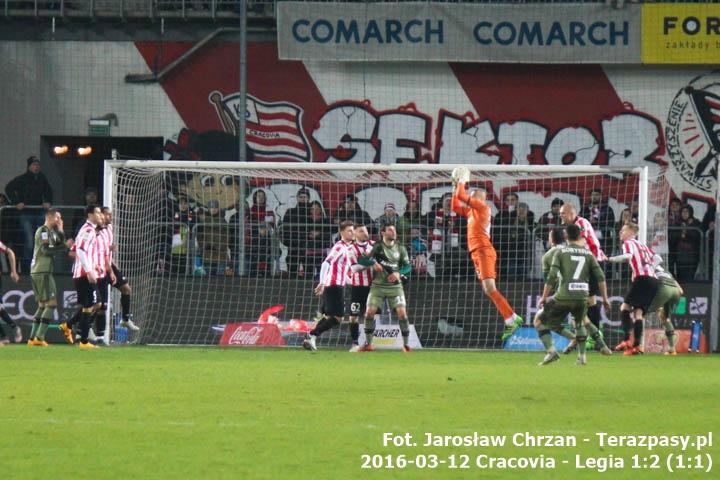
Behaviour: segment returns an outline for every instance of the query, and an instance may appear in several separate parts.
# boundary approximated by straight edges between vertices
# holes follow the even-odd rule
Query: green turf
[[[664,466],[665,455],[679,449],[604,448],[602,452],[594,438],[587,445],[581,439],[603,431],[618,434],[679,434],[714,433],[714,447],[705,451],[719,461],[720,356],[604,358],[591,354],[587,367],[577,367],[570,356],[548,367],[536,367],[540,354],[431,351],[358,354],[337,351],[265,350],[185,348],[118,348],[89,351],[57,346],[46,349],[13,346],[0,349],[0,466],[3,478],[231,478],[264,479],[305,478],[596,478],[599,474],[591,470],[574,471],[574,455],[624,457],[625,469],[604,474],[605,478],[670,478]],[[474,433],[512,436],[515,432],[577,435],[577,448],[499,448],[449,447],[383,448],[383,432],[411,433],[420,444],[425,433],[468,435]],[[399,454],[470,455],[470,470],[452,470],[446,465],[433,469],[361,470],[361,454]],[[473,465],[477,454],[506,457],[543,455],[557,460],[556,470],[478,470]],[[662,470],[631,470],[629,457],[635,453],[645,456],[657,452],[663,459]],[[710,475],[687,471],[675,473],[671,478],[718,478],[716,467]],[[573,466],[560,464],[566,458]]]

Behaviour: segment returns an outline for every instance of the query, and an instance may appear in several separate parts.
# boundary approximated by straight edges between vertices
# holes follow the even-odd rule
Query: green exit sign
[[[110,120],[99,120],[91,119],[88,124],[89,126],[89,136],[110,136]]]

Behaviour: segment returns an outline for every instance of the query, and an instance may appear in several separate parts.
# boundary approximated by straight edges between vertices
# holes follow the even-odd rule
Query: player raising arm
[[[411,266],[408,254],[405,247],[397,243],[397,234],[395,225],[383,225],[381,232],[382,240],[374,245],[369,255],[362,260],[360,264],[371,264],[374,272],[372,283],[367,300],[367,308],[365,314],[365,325],[366,343],[359,351],[374,351],[373,336],[375,328],[375,316],[387,300],[390,307],[396,311],[403,340],[403,350],[409,353],[409,321],[407,311],[407,306],[402,283],[402,277],[410,273]]]
[[[455,187],[452,198],[452,209],[457,213],[466,217],[468,221],[467,230],[468,250],[474,263],[477,276],[482,285],[483,291],[494,304],[504,320],[505,328],[501,338],[504,342],[523,322],[523,318],[516,314],[502,293],[497,289],[495,281],[497,277],[496,270],[497,253],[490,240],[491,218],[491,208],[486,202],[486,192],[484,188],[477,188],[471,194],[467,194],[465,182],[458,181]]]
[[[315,294],[322,297],[322,304],[321,308],[322,318],[308,334],[303,342],[303,347],[308,350],[313,351],[317,350],[316,340],[324,332],[340,324],[344,313],[344,287],[347,281],[350,266],[349,257],[349,248],[354,239],[354,225],[352,221],[342,221],[339,226],[340,240],[334,244],[321,266],[319,285],[313,290]]]
[[[590,251],[586,249],[580,235],[580,228],[573,224],[567,226],[567,235],[568,245],[559,249],[554,255],[540,302],[541,309],[535,317],[534,324],[539,337],[546,349],[546,354],[540,366],[556,361],[559,357],[552,340],[551,331],[555,331],[570,339],[572,334],[564,330],[563,325],[568,314],[572,314],[577,326],[576,337],[578,345],[578,365],[586,365],[585,341],[587,334],[585,318],[587,313],[587,299],[590,293],[590,283],[593,279],[597,284],[606,308],[610,307],[604,274],[599,264]],[[557,291],[555,296],[548,299],[553,290]]]

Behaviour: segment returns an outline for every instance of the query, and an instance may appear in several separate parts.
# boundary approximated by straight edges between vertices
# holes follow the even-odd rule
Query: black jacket
[[[42,172],[35,174],[28,170],[23,174],[18,176],[9,182],[6,187],[6,193],[11,204],[25,203],[27,205],[40,205],[43,203],[53,203],[53,191],[46,177]]]

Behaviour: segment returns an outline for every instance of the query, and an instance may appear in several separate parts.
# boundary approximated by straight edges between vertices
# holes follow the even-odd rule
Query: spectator
[[[708,257],[710,269],[709,271],[710,279],[712,279],[713,270],[714,250],[715,223],[716,211],[716,205],[710,205],[705,214],[702,221],[703,229],[708,238],[709,246]]]
[[[384,213],[378,217],[375,221],[375,227],[378,232],[382,230],[383,226],[390,225],[394,226],[399,233],[401,229],[399,223],[400,225],[400,215],[397,214],[397,210],[395,210],[395,204],[391,202],[385,203]],[[401,244],[405,242],[400,241]]]
[[[190,250],[190,243],[191,233],[196,223],[196,218],[195,213],[191,208],[186,196],[179,196],[177,206],[173,216],[173,233],[171,255],[171,267],[173,272],[184,274],[187,272],[187,261]]]
[[[532,235],[534,214],[526,203],[521,202],[516,205],[515,215],[510,218],[510,223],[507,227],[506,247],[503,256],[507,270],[508,278],[520,279],[524,278],[528,270],[527,266],[529,257],[530,247],[530,242]]]
[[[654,216],[651,230],[648,237],[649,245],[655,253],[664,257],[668,254],[667,237],[667,224],[666,215],[662,212],[657,212]]]
[[[7,196],[11,203],[16,205],[18,212],[18,218],[23,237],[23,252],[20,263],[23,272],[29,272],[31,258],[33,253],[34,235],[37,228],[44,223],[44,213],[33,207],[42,207],[45,211],[50,207],[53,201],[53,191],[46,177],[41,171],[40,161],[36,156],[31,156],[26,159],[27,168],[26,172],[16,177],[7,184],[6,189]]]
[[[409,200],[406,206],[406,209],[403,215],[406,224],[413,228],[420,228],[427,227],[426,220],[422,215],[420,209],[419,203],[415,200]]]
[[[538,230],[538,236],[543,242],[545,249],[551,248],[550,247],[547,241],[549,233],[553,228],[560,227],[562,224],[560,214],[560,208],[564,203],[562,199],[555,197],[551,203],[551,210],[543,214],[537,222]]]
[[[699,262],[702,237],[702,226],[701,222],[694,218],[694,211],[692,205],[684,205],[681,210],[681,228],[677,246],[677,255],[676,276],[678,281],[685,282],[694,280],[695,275]]]
[[[309,275],[314,278],[319,271],[320,266],[325,258],[325,249],[331,246],[332,226],[325,217],[322,206],[319,201],[313,201],[310,205],[309,214],[307,222],[306,235],[303,243],[304,247],[303,269],[298,273],[301,275]]]
[[[669,250],[668,261],[670,271],[673,273],[677,273],[677,251],[680,238],[682,223],[681,211],[682,209],[682,203],[678,198],[674,198],[669,202],[668,219],[668,246]]]
[[[194,274],[199,275],[226,275],[231,274],[229,253],[231,248],[231,231],[225,220],[217,200],[211,200],[207,202],[207,208],[199,211],[200,224],[197,229],[198,256],[196,256]]]
[[[370,215],[359,206],[357,197],[353,194],[349,194],[344,199],[343,203],[337,210],[335,221],[336,225],[345,220],[351,221],[357,224],[365,225],[368,229],[371,235],[373,234],[374,223]]]
[[[428,242],[422,237],[422,229],[414,226],[410,228],[410,250],[409,250],[414,272],[418,274],[427,274],[428,249]]]
[[[249,275],[265,274],[270,273],[271,260],[271,239],[275,226],[275,216],[272,210],[267,209],[266,202],[267,197],[264,190],[258,189],[253,193],[252,200],[253,204],[250,210],[249,220],[250,234],[249,269]]]
[[[299,189],[296,196],[297,202],[297,206],[287,210],[283,217],[280,232],[281,239],[288,251],[286,258],[287,267],[290,274],[300,274],[299,267],[302,255],[301,250],[306,237],[310,203],[309,205],[310,191],[304,187]]]
[[[445,194],[433,213],[434,217],[432,232],[432,258],[435,264],[436,277],[447,279],[453,276],[461,276],[466,275],[470,272],[469,256],[466,250],[466,236],[467,220],[452,210],[452,194]]]
[[[604,251],[611,251],[613,246],[612,240],[613,230],[615,220],[613,211],[603,199],[602,191],[595,187],[591,192],[590,202],[583,208],[581,215],[590,222],[600,243],[601,247]],[[638,204],[634,202],[636,209]]]
[[[503,203],[502,210],[495,216],[493,224],[496,226],[510,225],[517,214],[516,210],[519,199],[518,194],[511,192],[506,194]]]

